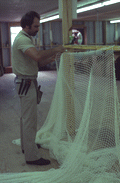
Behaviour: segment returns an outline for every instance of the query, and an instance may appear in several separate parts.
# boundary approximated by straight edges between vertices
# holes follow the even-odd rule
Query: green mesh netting
[[[34,172],[6,174],[0,174],[0,183],[6,183],[10,182],[15,183],[68,183],[120,183],[120,163],[119,165],[120,155],[119,130],[119,125],[120,121],[119,116],[119,104],[117,92],[114,63],[114,55],[113,50],[99,50],[97,51],[91,51],[79,53],[72,53],[66,52],[56,57],[56,61],[58,68],[58,75],[54,94],[51,106],[45,122],[41,129],[37,132],[36,139],[36,143],[40,143],[43,148],[47,148],[50,152],[50,156],[58,161],[60,165],[59,169],[54,169],[44,172]]]

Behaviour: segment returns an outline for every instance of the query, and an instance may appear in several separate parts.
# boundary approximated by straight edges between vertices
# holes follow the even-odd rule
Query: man
[[[35,145],[35,140],[37,128],[37,84],[36,80],[38,72],[38,64],[39,62],[39,66],[43,66],[51,62],[48,58],[54,55],[58,52],[63,52],[64,48],[61,46],[48,50],[43,50],[37,51],[37,50],[32,42],[32,40],[31,36],[35,36],[39,30],[40,23],[39,25],[40,18],[39,14],[33,11],[31,11],[27,13],[22,17],[21,22],[22,31],[20,31],[16,37],[13,45],[13,49],[12,64],[13,71],[16,75],[16,81],[15,79],[16,87],[17,91],[20,98],[21,106],[21,118],[20,122],[21,126],[21,145],[22,151],[25,155],[25,159],[27,164],[43,165],[47,165],[50,164],[50,161],[42,158],[40,154],[39,150],[36,144]]]

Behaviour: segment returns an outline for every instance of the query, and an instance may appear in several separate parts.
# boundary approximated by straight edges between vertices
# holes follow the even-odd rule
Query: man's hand
[[[56,52],[61,52],[61,53],[65,52],[66,49],[61,45],[57,47],[56,48]]]

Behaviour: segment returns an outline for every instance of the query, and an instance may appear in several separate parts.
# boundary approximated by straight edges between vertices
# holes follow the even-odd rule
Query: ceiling
[[[53,10],[58,8],[58,1],[56,0],[0,0],[0,21],[11,22],[15,22],[20,21],[21,17],[27,12],[33,10],[31,11],[35,11],[39,13],[40,14],[42,14]]]
[[[0,22],[19,22],[22,16],[27,12],[32,10],[38,12],[40,15],[54,10],[58,9],[58,0],[0,0]],[[120,2],[106,7],[105,7],[95,10],[93,10],[86,12],[78,14],[78,19],[83,20],[105,20],[120,19]],[[103,2],[103,0],[78,0],[78,1],[81,7],[82,6],[88,4],[90,4],[96,2]]]

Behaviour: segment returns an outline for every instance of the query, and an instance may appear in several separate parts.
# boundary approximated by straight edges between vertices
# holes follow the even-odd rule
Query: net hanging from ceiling
[[[49,148],[50,156],[58,161],[60,165],[59,169],[54,169],[44,172],[34,172],[6,174],[0,175],[0,182],[25,183],[66,183],[120,183],[120,166],[119,162],[120,158],[120,151],[119,128],[120,121],[119,116],[119,105],[115,75],[114,60],[114,54],[112,49],[108,50],[103,50],[83,52],[78,52],[74,53],[66,52],[61,55],[57,55],[56,60],[58,69],[58,73],[56,85],[53,98],[49,112],[45,122],[41,129],[37,132],[36,139],[36,143],[40,143],[43,148]]]

